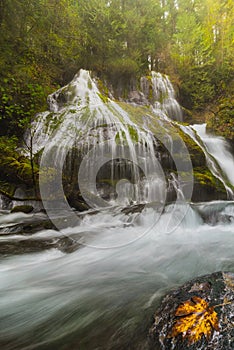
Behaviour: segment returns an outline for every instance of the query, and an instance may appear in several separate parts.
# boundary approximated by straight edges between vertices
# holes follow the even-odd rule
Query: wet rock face
[[[148,103],[148,102],[145,96],[142,92],[134,90],[135,91],[130,91],[129,94],[129,101],[130,103],[134,103],[140,105],[147,105]]]
[[[68,237],[64,236],[64,237],[56,239],[57,238],[45,239],[28,239],[26,238],[19,241],[6,241],[0,242],[0,257],[5,256],[18,255],[23,254],[36,253],[51,249],[57,249],[65,253],[71,253],[75,251],[80,248],[80,244]]]
[[[234,350],[234,273],[228,272],[218,272],[213,274],[200,277],[187,283],[177,290],[167,295],[163,300],[160,308],[155,316],[155,321],[149,332],[149,349],[166,350]],[[205,337],[203,333],[200,339],[192,344],[190,344],[187,338],[182,336],[182,333],[176,336],[172,337],[172,330],[179,318],[175,315],[178,307],[188,300],[192,300],[195,296],[202,299],[212,308],[213,306],[218,318],[218,331],[212,328],[210,337]]]
[[[20,206],[16,206],[12,208],[11,213],[23,212],[24,213],[30,213],[35,209],[30,205],[18,205]]]

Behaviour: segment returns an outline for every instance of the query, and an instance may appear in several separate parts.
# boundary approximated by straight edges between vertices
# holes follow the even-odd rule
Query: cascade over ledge
[[[92,149],[92,155],[94,163],[86,164],[84,175],[88,183],[93,183],[93,168],[100,156],[100,152],[111,153],[109,161],[96,174],[96,184],[92,187],[89,195],[93,202],[93,194],[101,199],[95,204],[102,207],[104,202],[128,205],[132,203],[151,202],[170,202],[180,197],[186,200],[199,201],[217,199],[233,198],[233,189],[219,165],[211,154],[207,152],[201,140],[189,126],[182,125],[182,111],[176,99],[173,87],[168,77],[159,73],[151,72],[151,77],[141,77],[141,91],[131,91],[127,101],[116,101],[108,96],[107,89],[103,94],[103,85],[87,71],[81,69],[71,82],[48,97],[49,110],[37,115],[32,125],[33,133],[33,152],[47,156],[51,163],[50,169],[41,169],[40,181],[45,181],[52,203],[60,198],[51,180],[59,169],[63,172],[63,184],[64,192],[69,203],[75,208],[80,209],[84,200],[77,181],[78,170],[84,156]],[[117,193],[116,185],[122,178],[127,180],[118,190],[122,193]],[[191,193],[191,180],[195,189]],[[137,164],[140,158],[144,159],[141,164]],[[28,187],[22,183],[23,189]],[[2,195],[1,202],[5,200]],[[30,139],[28,132],[28,144]]]

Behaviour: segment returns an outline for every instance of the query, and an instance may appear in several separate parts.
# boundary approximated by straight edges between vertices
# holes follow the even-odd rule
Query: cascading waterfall
[[[128,182],[125,193],[130,197],[123,200],[123,190],[121,194],[121,203],[160,202],[165,202],[166,183],[160,163],[156,156],[157,141],[151,131],[132,122],[127,112],[116,103],[101,94],[95,82],[87,71],[81,70],[74,78],[71,83],[49,96],[48,100],[50,107],[50,111],[39,115],[33,126],[35,130],[34,137],[35,152],[45,147],[43,154],[53,166],[61,169],[66,162],[67,172],[72,173],[72,150],[79,150],[78,158],[83,159],[79,179],[79,185],[94,201],[93,195],[101,197],[102,187],[97,194],[96,185],[96,177],[99,177],[101,183],[109,184],[109,199],[119,204],[118,194],[115,189],[118,181],[125,178]],[[183,117],[172,86],[167,76],[152,72],[152,85],[154,97],[154,110],[156,114],[162,114],[164,119],[172,115],[179,120]],[[101,163],[104,158],[106,164],[110,161],[109,170],[101,170]],[[98,198],[96,206],[105,206],[107,203]],[[48,136],[52,136],[50,142]]]
[[[183,121],[183,115],[182,110],[180,106],[175,97],[175,92],[173,87],[167,75],[163,75],[157,72],[152,72],[152,80],[153,92],[155,100],[153,108],[155,113],[160,115],[161,117],[166,118],[174,119],[178,121]]]
[[[92,79],[88,71],[81,70],[69,84],[50,95],[48,99],[50,110],[39,115],[34,122],[34,153],[43,148],[43,155],[46,160],[46,167],[54,167],[59,174],[72,184],[77,181],[72,174],[78,173],[78,166],[73,164],[75,159],[82,164],[79,173],[79,186],[82,194],[86,193],[85,199],[87,203],[93,207],[97,207],[123,203],[127,204],[157,202],[162,204],[165,200],[165,194],[170,185],[174,186],[178,197],[184,197],[180,182],[172,176],[166,180],[157,153],[158,143],[152,129],[152,122],[147,119],[139,124],[128,113],[121,105],[103,95],[98,88],[96,81]],[[182,111],[175,97],[175,92],[168,76],[151,71],[151,80],[145,77],[141,79],[141,90],[151,105],[151,112],[157,116],[157,123],[166,135],[169,153],[173,153],[174,143],[169,129],[171,125],[176,125],[199,145],[206,156],[207,164],[213,175],[221,181],[225,187],[229,198],[233,198],[233,192],[220,170],[220,165],[198,138],[190,127],[183,126],[171,120],[182,121]],[[56,185],[49,183],[45,192],[51,192],[56,193]],[[73,194],[79,190],[74,186],[70,190]],[[117,183],[123,179],[125,180],[120,187]],[[123,198],[125,192],[127,198]]]
[[[175,121],[182,121],[182,111],[175,97],[175,92],[168,76],[151,71],[151,79],[145,77],[141,79],[141,90],[150,104],[151,118],[145,115],[140,122],[125,110],[121,104],[114,101],[102,94],[95,79],[91,79],[89,71],[81,70],[70,83],[49,96],[48,101],[50,109],[37,116],[28,135],[28,144],[33,135],[33,154],[43,149],[44,170],[41,165],[41,183],[46,180],[49,185],[45,189],[46,197],[56,199],[56,192],[61,197],[62,187],[66,188],[65,195],[76,197],[75,193],[85,194],[85,201],[92,207],[100,207],[122,203],[123,205],[154,202],[164,203],[167,190],[174,186],[178,198],[190,198],[184,195],[180,180],[172,174],[165,177],[160,161],[160,157],[158,151],[157,128],[152,121],[152,115],[156,115],[157,125],[161,128],[164,140],[160,139],[171,155],[177,142],[173,136],[172,138],[170,127],[176,125],[199,145],[206,156],[207,164],[213,175],[219,179],[226,188],[229,198],[233,198],[233,192],[220,170],[221,165],[196,136],[190,127],[183,126]],[[48,173],[56,178],[56,184],[48,180]],[[58,182],[61,177],[63,182],[58,192]]]
[[[201,133],[200,130],[201,130],[199,126],[185,126],[181,125],[180,128],[194,140],[202,150],[205,153],[207,165],[213,175],[220,180],[223,184],[226,190],[228,199],[234,199],[234,194],[233,190],[227,180],[228,177],[224,169],[224,165],[226,166],[227,163],[230,164],[230,159],[231,155],[226,150],[225,156],[221,162],[220,157],[216,157],[217,151],[210,152],[209,147],[207,147],[207,137],[203,137],[205,133]],[[217,144],[220,139],[219,137],[213,137],[213,141]],[[221,147],[224,148],[224,143],[223,141]],[[199,129],[199,133],[195,132]],[[202,129],[205,128],[203,124]],[[224,150],[223,153],[224,156]],[[222,154],[222,149],[221,152]]]
[[[214,157],[222,170],[228,179],[230,183],[234,186],[234,158],[233,156],[229,150],[230,147],[227,141],[222,137],[217,136],[209,134],[206,131],[206,124],[194,124],[196,125],[192,125],[192,127],[197,133],[200,138],[203,142],[206,147],[208,152]]]

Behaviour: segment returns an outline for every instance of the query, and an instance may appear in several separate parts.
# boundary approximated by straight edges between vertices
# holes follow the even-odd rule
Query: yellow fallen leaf
[[[190,299],[184,302],[176,309],[175,315],[177,318],[175,322],[171,333],[168,337],[175,337],[182,333],[182,338],[188,340],[189,344],[193,344],[201,339],[203,334],[208,340],[214,328],[217,332],[219,330],[218,319],[217,313],[214,311],[214,307],[210,307],[208,303],[203,299],[199,297],[195,296]]]

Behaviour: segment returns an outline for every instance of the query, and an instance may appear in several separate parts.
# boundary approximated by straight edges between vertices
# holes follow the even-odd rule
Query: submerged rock
[[[168,350],[212,350],[234,350],[234,273],[228,272],[217,272],[210,275],[203,276],[195,279],[185,284],[180,288],[167,295],[163,300],[160,308],[156,314],[154,323],[149,332],[149,349]],[[172,331],[176,324],[181,323],[181,320],[189,314],[175,316],[178,307],[186,302],[196,298],[202,299],[209,307],[209,311],[213,309],[217,316],[218,328],[211,326],[211,335],[206,337],[202,332],[201,338],[192,343],[188,341],[188,337],[181,333],[175,336]],[[196,314],[202,318],[203,314],[201,312]],[[186,332],[191,335],[191,330]],[[209,328],[210,322],[207,323]]]
[[[32,253],[37,253],[46,250],[53,249],[57,249],[65,253],[71,253],[75,251],[80,248],[80,244],[71,238],[64,236],[65,237],[39,239],[35,238],[25,239],[13,241],[4,241],[0,242],[0,256],[5,256],[18,255]]]

